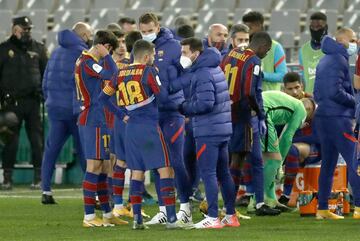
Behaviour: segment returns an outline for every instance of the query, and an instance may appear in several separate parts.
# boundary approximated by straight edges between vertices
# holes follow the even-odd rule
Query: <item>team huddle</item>
[[[257,12],[242,19],[245,24],[234,24],[230,30],[230,48],[226,47],[227,29],[223,24],[212,24],[208,34],[220,39],[187,37],[177,41],[169,29],[160,26],[158,19],[153,13],[144,13],[139,19],[140,35],[133,32],[127,35],[116,29],[98,30],[95,34],[92,48],[83,52],[76,62],[75,71],[76,90],[80,111],[78,122],[81,143],[86,161],[86,168],[83,184],[85,214],[83,222],[84,227],[110,226],[128,223],[120,218],[126,216],[134,218],[132,229],[146,229],[153,224],[166,224],[167,229],[174,229],[239,227],[242,215],[235,210],[235,200],[240,186],[245,187],[245,194],[242,198],[248,208],[248,212],[261,216],[273,216],[293,210],[287,206],[298,169],[302,165],[323,160],[319,182],[319,206],[316,218],[338,219],[343,218],[329,211],[327,202],[332,184],[332,175],[340,152],[348,164],[349,181],[352,187],[355,205],[354,218],[360,218],[360,181],[354,164],[355,143],[352,131],[351,120],[355,103],[348,71],[346,76],[336,72],[339,78],[334,84],[327,83],[326,73],[330,67],[341,72],[343,67],[325,55],[320,61],[317,71],[313,95],[304,92],[300,75],[294,72],[269,74],[269,69],[286,69],[283,50],[269,35],[256,25]],[[142,201],[144,192],[144,173],[147,169],[153,172],[160,211],[147,223],[143,219]],[[197,169],[205,188],[206,203],[204,219],[194,224],[190,202],[196,177]],[[344,47],[328,36],[323,37],[322,51],[327,54],[338,49],[349,55]],[[131,212],[123,205],[123,190],[126,168],[131,170],[129,197],[131,205]],[[335,37],[350,44],[354,39],[352,29],[341,28]],[[285,173],[284,188],[280,199],[276,193],[276,186],[284,164]],[[95,207],[97,197],[103,212],[102,219],[96,216]],[[225,207],[219,216],[218,197],[220,189]],[[131,38],[131,47],[124,47],[125,38]],[[176,212],[176,195],[180,202],[180,209]],[[120,49],[123,53],[119,59],[115,53]],[[280,91],[279,77],[283,83],[283,91]],[[113,210],[109,202],[110,195],[114,206]],[[340,140],[339,135],[346,139]]]

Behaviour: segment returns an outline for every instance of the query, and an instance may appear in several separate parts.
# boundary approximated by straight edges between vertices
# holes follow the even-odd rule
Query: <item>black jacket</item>
[[[46,47],[42,43],[32,40],[28,44],[24,44],[18,40],[15,36],[12,36],[4,42],[0,44],[0,96],[8,94],[16,99],[20,98],[35,97],[40,96],[41,90],[41,83],[44,71],[48,60]]]

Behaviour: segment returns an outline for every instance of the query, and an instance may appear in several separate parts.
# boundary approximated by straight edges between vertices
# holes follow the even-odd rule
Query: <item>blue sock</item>
[[[107,178],[108,188],[108,192],[111,199],[113,199],[113,178],[109,176]]]
[[[117,165],[115,165],[113,175],[113,198],[114,204],[120,205],[118,204],[123,204],[123,193],[125,178],[125,173],[126,169],[121,167]]]
[[[98,175],[93,173],[87,172],[85,172],[83,183],[83,190],[84,202],[85,214],[94,214],[95,212],[95,202],[96,204],[95,198],[97,189]]]
[[[138,224],[142,224],[143,222],[142,216],[141,213],[142,193],[143,187],[144,185],[142,181],[135,180],[131,180],[130,187],[130,198],[133,210],[134,218],[134,222],[135,220]]]
[[[284,190],[283,194],[287,196],[291,196],[292,187],[299,169],[299,152],[297,148],[293,145],[292,145],[289,151],[285,161],[285,175],[284,186]]]
[[[107,174],[103,173],[101,173],[98,179],[97,192],[101,207],[104,213],[108,213],[111,212],[111,208],[109,202],[109,197],[107,179]]]
[[[166,207],[167,216],[167,220],[169,223],[173,223],[177,220],[176,216],[175,203],[175,194],[174,179],[170,178],[163,178],[165,179],[160,179],[160,189],[162,200]]]
[[[160,176],[157,170],[154,170],[153,172],[154,176],[154,179],[156,191],[158,199],[158,205],[160,206],[164,206],[164,205],[161,194],[160,189]]]
[[[230,169],[230,173],[231,173],[235,188],[234,191],[235,191],[235,195],[237,195],[238,189],[239,191],[240,182],[242,174],[241,168],[232,166]]]

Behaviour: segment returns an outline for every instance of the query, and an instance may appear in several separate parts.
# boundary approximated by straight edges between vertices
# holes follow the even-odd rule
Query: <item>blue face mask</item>
[[[349,46],[347,50],[348,55],[349,53],[349,56],[351,56],[357,53],[357,43],[351,43],[350,41]]]
[[[156,33],[149,33],[151,34],[143,35],[142,36],[143,40],[147,41],[151,43],[152,42],[156,39],[157,35],[156,37]]]

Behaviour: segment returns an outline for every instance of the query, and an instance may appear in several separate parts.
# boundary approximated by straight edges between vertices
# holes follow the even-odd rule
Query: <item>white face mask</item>
[[[351,56],[357,53],[357,43],[353,43],[351,42],[350,41],[349,46],[347,50],[347,53]]]
[[[180,63],[181,65],[184,69],[189,68],[192,64],[192,62],[190,58],[186,56],[181,56],[180,59]]]
[[[150,43],[154,41],[155,40],[157,36],[156,37],[156,33],[151,33],[147,35],[143,35],[142,33],[142,36],[143,40],[150,42]]]
[[[246,43],[240,43],[237,47],[243,50],[247,48],[248,46],[248,44]]]

